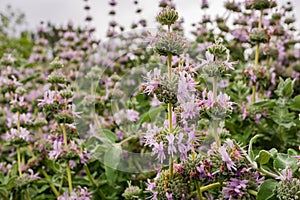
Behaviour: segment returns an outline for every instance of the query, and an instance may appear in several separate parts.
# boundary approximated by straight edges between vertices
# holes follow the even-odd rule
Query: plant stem
[[[17,125],[17,130],[19,134],[20,132],[20,112],[17,112],[17,116],[18,120]]]
[[[218,149],[221,145],[221,143],[220,138],[218,132],[218,124],[219,124],[217,120],[214,119],[213,122],[213,136],[214,136]]]
[[[17,156],[18,168],[19,176],[21,177],[22,176],[21,163],[21,162],[20,147],[17,147]]]
[[[257,69],[258,68],[259,56],[260,43],[257,43],[256,47],[255,58],[255,62],[254,69]],[[252,103],[255,103],[256,101],[256,85],[257,84],[253,83],[252,90]],[[262,29],[262,22],[263,10],[260,10],[260,17],[258,25],[259,30],[261,27]]]
[[[218,129],[218,120],[214,119],[213,120],[213,135],[215,139],[217,146],[218,147],[222,146],[221,145],[220,136],[219,138]],[[217,99],[217,76],[214,76],[213,79],[213,103],[216,103]]]
[[[68,182],[70,194],[71,194],[73,189],[72,184],[71,172],[70,168],[69,163],[66,163],[67,171],[68,178]]]
[[[132,139],[138,138],[140,135],[141,134],[135,134],[137,135],[132,135],[123,140],[118,143],[119,146],[120,144],[120,146],[129,141]]]
[[[199,183],[199,182],[195,180],[195,184],[199,198],[199,200],[203,200],[203,198]]]
[[[256,85],[257,84],[253,83],[254,85],[252,87],[252,104],[256,102]]]
[[[18,168],[19,176],[22,176],[21,163],[21,158],[20,147],[17,147],[17,158]],[[17,124],[17,131],[19,135],[20,133],[20,112],[17,112],[17,121],[18,119]]]
[[[263,9],[261,9],[260,12],[260,17],[259,21],[258,28],[262,28],[262,21],[263,13]]]
[[[213,79],[213,101],[215,102],[217,98],[217,76],[214,76]]]
[[[51,180],[47,173],[44,169],[41,169],[42,174],[44,175],[49,184],[51,189],[57,198],[58,197],[61,195],[59,193],[51,181]]]
[[[63,123],[62,129],[63,133],[64,143],[67,148],[68,143],[67,140],[67,136],[66,132],[65,123]]]
[[[24,192],[27,200],[31,200],[31,198],[27,190],[25,188]]]
[[[173,128],[172,117],[173,119],[172,114],[172,104],[170,103],[168,103],[168,120],[169,130],[169,134],[172,134]],[[172,78],[172,54],[170,53],[168,53],[168,58],[167,62],[168,66],[168,77],[171,82]],[[173,179],[173,158],[174,157],[170,156],[169,161],[169,167],[170,179]],[[168,29],[169,31],[169,28]]]
[[[172,181],[173,177],[173,158],[171,155],[169,158],[169,168],[170,178]]]
[[[257,194],[258,192],[250,189],[246,191],[249,191],[247,192],[255,196],[257,196]]]
[[[220,187],[222,185],[218,182],[216,183],[214,183],[201,187],[200,190],[201,193],[208,190],[213,189],[217,187]]]
[[[71,194],[73,189],[72,186],[72,180],[70,167],[68,162],[66,162],[67,174],[68,178],[68,182],[70,194]],[[66,129],[65,127],[65,123],[64,121],[62,128],[64,140],[64,143],[66,147],[68,146],[67,139]]]
[[[88,177],[88,178],[93,185],[94,186],[96,186],[97,185],[94,179],[91,174],[89,169],[87,165],[85,163],[84,168],[84,169]]]
[[[276,178],[280,177],[279,176],[262,168],[261,167],[257,169],[259,171],[264,174],[276,179]]]

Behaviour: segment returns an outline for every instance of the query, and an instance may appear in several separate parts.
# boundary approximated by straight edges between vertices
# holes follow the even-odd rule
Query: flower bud
[[[240,6],[236,3],[234,2],[236,1],[226,1],[224,5],[226,9],[232,11],[237,12],[241,12],[241,10]]]
[[[267,43],[269,40],[270,36],[268,35],[267,30],[265,30],[261,28],[254,28],[251,33],[249,37],[251,42],[256,43]]]
[[[140,194],[142,193],[142,190],[137,186],[132,186],[129,182],[129,186],[127,187],[122,195],[125,199],[138,199]]]
[[[273,35],[278,36],[283,36],[285,32],[284,27],[280,25],[274,27]]]
[[[25,94],[27,92],[25,88],[22,87],[18,87],[15,92],[17,93],[15,94],[21,95]]]
[[[281,14],[279,13],[275,13],[272,15],[272,19],[275,20],[276,20],[276,21],[281,19]]]
[[[273,191],[276,191],[276,195],[277,199],[300,199],[300,180],[296,178],[290,178],[292,179],[283,180],[279,182],[276,186],[276,189]]]
[[[67,82],[67,81],[64,75],[60,73],[53,71],[55,72],[53,72],[48,76],[47,81],[52,84],[63,84]]]
[[[295,18],[293,17],[289,17],[291,18],[286,18],[284,21],[284,23],[288,25],[295,22]]]
[[[167,193],[172,196],[173,199],[182,199],[182,198],[185,192],[187,195],[189,191],[189,184],[186,179],[187,178],[183,176],[179,173],[174,173],[173,175],[173,179],[171,179],[168,171],[164,170],[165,171],[162,171],[158,178],[156,182],[156,186],[155,191],[157,191],[157,195],[158,199],[165,199]]]
[[[177,20],[179,16],[178,17],[178,12],[176,11],[172,8],[168,6],[164,8],[163,8],[161,12],[159,13],[157,17],[157,21],[162,25],[169,25],[174,24]]]
[[[250,3],[252,9],[259,10],[267,9],[270,8],[270,4],[271,5],[269,0],[255,0]]]
[[[65,67],[64,66],[61,61],[60,62],[58,57],[57,57],[50,63],[50,67],[53,69],[57,69]]]
[[[60,92],[60,96],[65,99],[69,99],[73,97],[74,94],[73,93],[70,89],[66,89],[61,91]]]
[[[178,56],[182,54],[187,45],[186,46],[187,41],[179,34],[173,33],[169,34],[163,34],[158,36],[158,39],[156,43],[155,44],[154,49],[159,55],[166,56],[169,54],[171,54],[174,56]]]
[[[223,39],[222,38],[218,38],[213,45],[209,46],[208,49],[209,53],[210,53],[216,57],[224,57],[222,56],[227,55],[227,48],[221,43],[223,43]]]
[[[44,118],[38,118],[34,121],[33,125],[36,127],[40,127],[44,126],[48,124],[47,120]]]
[[[116,82],[120,81],[121,79],[121,78],[118,74],[114,73],[115,74],[111,75],[110,79],[111,77],[111,81]]]
[[[54,116],[55,120],[59,123],[63,123],[72,124],[74,122],[74,118],[70,113],[66,112],[63,112],[59,113],[55,115]]]
[[[173,75],[171,82],[167,76],[163,76],[161,82],[154,91],[158,100],[167,104],[169,103],[173,104],[173,105],[177,103],[177,99],[178,81],[178,77]]]

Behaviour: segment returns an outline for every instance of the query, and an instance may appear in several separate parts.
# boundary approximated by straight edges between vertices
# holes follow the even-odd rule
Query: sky
[[[82,0],[0,0],[0,11],[4,10],[6,5],[9,4],[15,9],[17,9],[25,13],[27,23],[26,23],[25,28],[33,29],[37,27],[41,21],[45,22],[50,21],[60,25],[64,25],[71,20],[74,24],[79,25],[79,24],[84,25],[84,21],[86,14],[83,8],[86,2]],[[108,0],[89,0],[88,3],[91,7],[90,14],[93,18],[93,22],[92,25],[96,27],[98,38],[104,38],[110,18],[108,14],[110,7],[108,4]],[[185,21],[184,25],[187,31],[192,30],[191,23],[200,21],[203,12],[200,8],[201,0],[173,0],[176,4],[176,8],[180,16],[183,16]],[[133,0],[117,0],[118,4],[116,7],[116,11],[117,15],[115,17],[116,21],[126,27],[129,27],[133,21],[138,21],[139,17],[134,13],[137,7],[133,4]],[[156,27],[155,22],[155,17],[159,11],[158,4],[158,0],[139,0],[139,7],[143,9],[142,16],[147,19],[148,27]],[[210,7],[206,12],[214,16],[217,14],[223,14],[225,10],[223,7],[224,0],[208,0]],[[294,12],[298,20],[295,25],[300,28],[300,0],[290,0],[294,6]],[[287,0],[276,0],[280,5]]]

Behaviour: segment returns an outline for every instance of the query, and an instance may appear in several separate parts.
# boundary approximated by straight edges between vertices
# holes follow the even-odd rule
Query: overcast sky
[[[84,20],[86,13],[83,9],[85,2],[82,0],[0,0],[0,12],[4,9],[7,4],[11,4],[13,8],[18,9],[25,13],[27,21],[27,28],[36,28],[41,21],[50,21],[59,24],[65,24],[70,20],[75,24],[84,24]],[[108,0],[89,0],[89,5],[91,5],[90,13],[93,18],[93,24],[96,28],[99,38],[104,38],[110,18],[108,16],[109,9]],[[176,4],[176,8],[181,16],[183,16],[185,21],[184,25],[187,30],[191,29],[190,23],[194,22],[198,22],[203,13],[200,9],[201,0],[173,0]],[[134,13],[137,7],[133,4],[133,0],[117,0],[118,4],[116,8],[117,15],[116,16],[116,21],[125,26],[130,26],[132,21],[136,21],[140,18]],[[147,19],[149,27],[155,27],[155,17],[158,12],[158,0],[139,0],[139,5],[143,10],[142,15]],[[209,0],[210,8],[207,12],[213,16],[224,13],[224,7],[223,9],[224,0]],[[300,28],[300,0],[291,0],[294,6],[294,12],[298,20],[295,27]],[[287,0],[276,0],[281,4]]]

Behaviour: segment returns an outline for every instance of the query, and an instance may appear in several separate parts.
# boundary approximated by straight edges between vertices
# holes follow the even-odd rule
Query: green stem
[[[220,138],[218,132],[218,121],[214,119],[213,122],[213,136],[214,136],[218,149],[221,145],[221,143]]]
[[[168,53],[168,58],[167,62],[168,66],[168,77],[171,82],[172,78],[172,54],[170,53]]]
[[[174,179],[173,178],[173,158],[174,157],[170,156],[169,161],[169,166],[170,180]]]
[[[27,190],[25,188],[24,192],[27,200],[31,200],[31,198]]]
[[[62,130],[63,132],[64,144],[66,147],[68,146],[67,137],[65,125],[65,123],[63,123]]]
[[[137,135],[132,135],[123,140],[118,143],[119,146],[120,144],[120,146],[129,141],[132,139],[138,138],[140,135],[141,134],[135,134]]]
[[[195,180],[195,184],[199,198],[199,200],[203,200],[203,196],[200,188],[199,182]]]
[[[169,130],[169,134],[172,134],[173,129],[172,118],[172,104],[170,103],[168,103],[168,120]],[[172,79],[172,57],[171,53],[168,53],[168,77],[171,82]],[[170,179],[173,179],[173,158],[174,157],[170,156],[169,161],[169,167]]]
[[[70,194],[71,194],[73,189],[72,184],[71,172],[70,168],[69,163],[66,163],[67,171],[68,180],[69,190]]]
[[[19,176],[21,177],[22,176],[21,163],[21,158],[20,147],[17,147],[17,156],[18,168]]]
[[[256,85],[257,84],[253,83],[254,85],[252,87],[252,104],[256,102]]]
[[[260,43],[257,43],[256,47],[255,58],[255,69],[257,69],[259,61],[259,55]]]
[[[19,176],[22,176],[21,163],[21,158],[20,147],[17,147],[17,158],[18,168]],[[18,119],[17,124],[17,131],[19,135],[20,133],[20,112],[17,112],[17,121]]]
[[[262,21],[263,13],[263,9],[261,9],[260,12],[260,17],[259,21],[258,28],[262,28]]]
[[[219,138],[218,129],[218,121],[215,119],[213,119],[213,135],[215,139],[217,146],[218,147],[222,146],[221,145],[220,136]],[[216,103],[217,99],[217,76],[214,76],[213,79],[213,103]]]
[[[59,187],[59,191],[58,189],[59,193],[60,193],[62,189],[64,180],[64,173],[63,176],[62,175]]]
[[[20,132],[20,112],[17,112],[17,116],[18,120],[17,125],[17,130],[19,134]]]
[[[67,173],[68,181],[69,189],[71,195],[73,189],[72,184],[72,180],[70,167],[68,162],[66,162]],[[62,128],[64,140],[64,143],[66,147],[68,146],[67,139],[66,129],[65,127],[65,123],[64,121]]]
[[[217,76],[214,76],[213,79],[213,101],[215,102],[217,98]]]
[[[41,169],[42,174],[44,175],[49,184],[52,191],[55,195],[57,197],[61,196],[60,195],[59,193],[51,181],[50,177],[48,175],[44,169]]]
[[[94,179],[91,174],[89,169],[87,165],[85,163],[84,168],[84,169],[88,177],[88,178],[93,185],[94,186],[96,186],[97,185]]]
[[[254,69],[257,69],[258,67],[259,59],[259,55],[260,43],[257,43],[256,47],[255,58],[255,62]],[[256,85],[257,84],[253,83],[252,90],[252,103],[255,103],[256,101]],[[262,28],[262,22],[263,10],[261,10],[260,13],[260,17],[258,25],[258,28]]]
[[[217,187],[220,187],[221,185],[219,182],[218,183],[214,183],[201,187],[200,190],[201,193],[208,190],[213,189]]]
[[[262,168],[261,167],[257,169],[257,170],[266,175],[276,179],[276,178],[280,177],[279,176]]]
[[[250,189],[246,191],[249,191],[247,192],[255,196],[257,196],[258,192]]]

